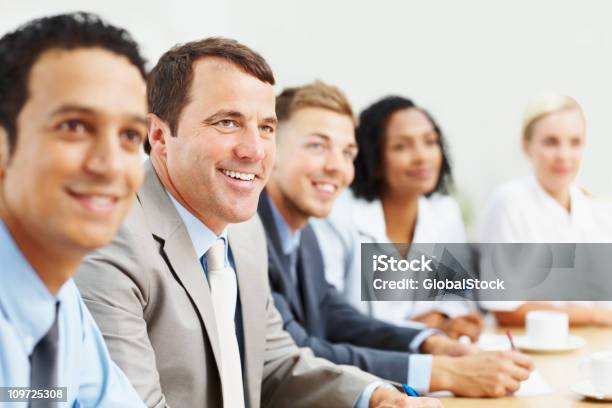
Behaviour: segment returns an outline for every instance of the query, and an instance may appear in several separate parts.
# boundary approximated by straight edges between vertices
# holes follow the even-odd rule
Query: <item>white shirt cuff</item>
[[[409,345],[409,350],[413,353],[420,353],[420,348],[424,341],[428,338],[433,335],[442,334],[442,332],[436,329],[429,328],[423,330],[413,338]]]
[[[407,384],[422,395],[428,394],[431,380],[432,364],[433,359],[432,355],[418,354],[409,356],[408,373],[408,379]]]
[[[371,383],[364,389],[355,403],[354,408],[369,408],[370,399],[373,393],[378,387],[387,388],[395,388],[391,384],[385,383],[381,381],[378,381]]]

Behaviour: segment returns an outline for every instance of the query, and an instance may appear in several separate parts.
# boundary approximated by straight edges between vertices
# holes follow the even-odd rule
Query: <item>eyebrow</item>
[[[240,112],[232,110],[221,110],[216,112],[202,121],[203,124],[210,124],[223,118],[244,119],[245,115]]]
[[[225,118],[242,119],[246,119],[246,116],[242,113],[238,111],[232,110],[221,110],[216,112],[202,121],[203,124],[210,124],[222,119]],[[272,116],[272,117],[263,118],[262,122],[268,124],[273,125],[277,125],[278,121],[276,117]]]
[[[427,131],[416,134],[410,134],[406,133],[396,134],[396,138],[399,138],[407,140],[417,139],[423,137],[434,136],[438,138],[439,138],[439,136],[435,130],[429,130],[431,131]]]
[[[331,140],[331,138],[327,135],[320,133],[312,133],[310,136],[318,137],[323,139],[328,142],[332,141]],[[353,148],[357,149],[358,148],[357,143],[353,142],[345,146],[348,148]]]
[[[263,123],[271,125],[277,125],[278,123],[278,119],[275,117],[267,117],[262,120]]]
[[[77,113],[89,115],[95,115],[96,111],[95,109],[89,107],[78,105],[63,105],[51,112],[51,117],[63,114],[72,113]],[[129,119],[142,125],[146,126],[146,120],[143,116],[137,115],[129,115]]]
[[[324,139],[324,140],[329,142],[332,139],[329,136],[321,133],[316,132],[309,135],[311,136],[318,137]]]

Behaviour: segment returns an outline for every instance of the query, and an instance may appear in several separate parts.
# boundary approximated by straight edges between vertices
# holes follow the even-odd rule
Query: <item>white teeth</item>
[[[249,173],[242,173],[234,171],[228,170],[222,170],[223,174],[230,177],[246,181],[250,181],[254,179],[255,178],[255,174]]]
[[[108,206],[113,204],[113,200],[111,197],[105,196],[90,196],[89,199],[92,204],[96,206]]]
[[[334,185],[327,183],[319,183],[315,185],[317,186],[317,188],[326,192],[331,193],[335,192],[336,189]]]

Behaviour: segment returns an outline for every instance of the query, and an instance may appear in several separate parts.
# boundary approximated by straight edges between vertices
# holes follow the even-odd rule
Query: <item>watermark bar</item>
[[[0,387],[0,402],[27,402],[36,400],[50,402],[67,402],[67,387],[54,387],[42,388],[20,387]]]
[[[469,300],[496,301],[612,301],[612,243],[480,243],[417,243],[411,244],[365,243],[361,245],[361,299],[367,301],[446,301]]]

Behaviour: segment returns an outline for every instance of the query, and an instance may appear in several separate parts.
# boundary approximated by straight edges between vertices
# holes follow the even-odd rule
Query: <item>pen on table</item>
[[[414,397],[419,397],[420,395],[415,389],[405,384],[402,384],[403,389],[405,393],[409,396]]]
[[[513,337],[510,330],[508,330],[507,329],[506,334],[509,340],[512,350],[517,350],[514,343],[513,338]]]

